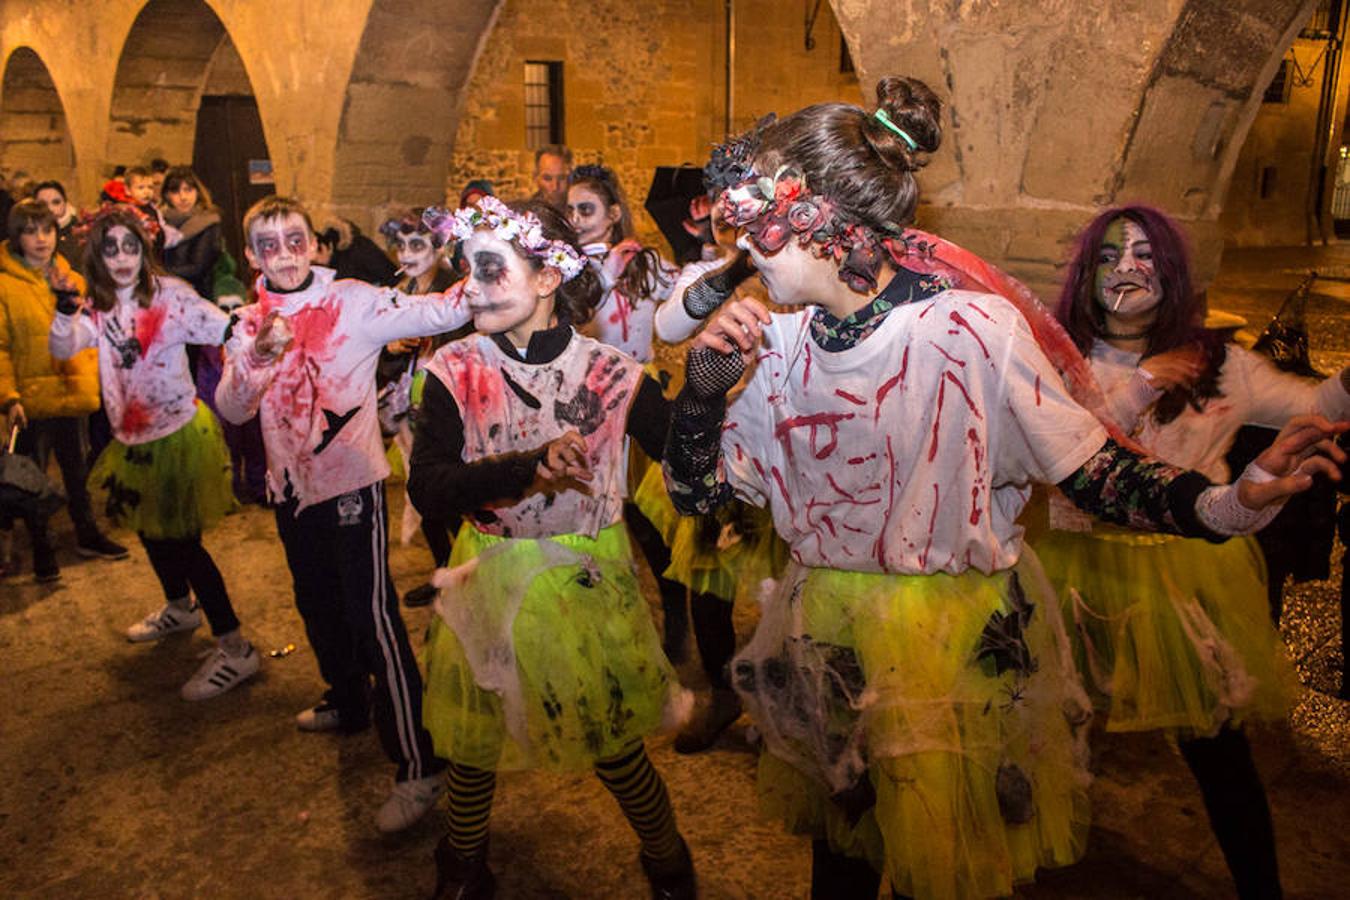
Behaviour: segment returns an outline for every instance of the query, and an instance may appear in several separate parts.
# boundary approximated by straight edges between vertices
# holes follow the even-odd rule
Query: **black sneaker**
[[[429,582],[410,590],[404,595],[403,600],[404,605],[410,608],[414,608],[426,606],[432,603],[437,595],[438,589]]]
[[[639,854],[640,862],[651,888],[651,900],[697,900],[698,893],[695,873],[691,855],[686,842],[681,838],[680,858],[674,868],[667,870],[660,870],[643,854]]]
[[[57,581],[62,577],[54,549],[47,546],[47,548],[35,548],[33,554],[34,573],[35,579],[38,583],[51,583]]]
[[[99,532],[95,532],[82,538],[78,538],[75,549],[78,555],[87,558],[97,558],[109,560],[119,560],[128,558],[129,552],[127,548],[111,540]]]
[[[487,849],[474,860],[468,860],[460,856],[449,846],[448,839],[443,837],[436,846],[434,856],[437,868],[437,883],[431,900],[491,900],[495,895],[495,879],[487,863]]]

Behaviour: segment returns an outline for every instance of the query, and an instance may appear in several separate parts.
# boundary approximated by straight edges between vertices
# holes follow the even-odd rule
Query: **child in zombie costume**
[[[293,200],[273,196],[260,201],[245,215],[246,256],[261,274],[255,289],[257,300],[233,314],[224,372],[215,397],[223,417],[238,423],[260,414],[268,464],[267,488],[293,580],[297,605],[328,690],[320,703],[296,716],[297,726],[305,731],[360,730],[367,726],[371,699],[383,749],[398,766],[394,790],[375,818],[383,832],[405,828],[427,811],[443,789],[442,762],[435,758],[421,720],[421,679],[407,637],[387,564],[387,514],[383,481],[390,472],[377,420],[375,374],[380,352],[390,341],[451,331],[469,320],[457,291],[413,297],[353,280],[334,280],[332,270],[310,266],[315,237],[305,208]]]
[[[1213,537],[1257,528],[1283,496],[1306,487],[1313,471],[1335,470],[1314,448],[1342,457],[1327,438],[1340,428],[1320,419],[1301,420],[1257,460],[1271,480],[1247,476],[1233,486],[1213,487],[1203,475],[1145,459],[1125,449],[1072,394],[1101,407],[1083,359],[1025,288],[972,255],[908,227],[918,198],[913,173],[940,142],[940,101],[918,80],[887,77],[878,84],[876,112],[841,103],[814,105],[763,129],[748,178],[722,198],[774,302],[803,311],[770,315],[756,300],[730,300],[694,341],[665,459],[673,501],[684,511],[705,513],[735,494],[769,508],[795,562],[765,607],[755,637],[733,662],[735,684],[767,742],[759,779],[765,803],[793,827],[814,835],[814,896],[874,898],[883,871],[895,893],[930,898],[1005,896],[1042,866],[1070,864],[1082,853],[1088,819],[1083,734],[1091,709],[1073,674],[1057,605],[1015,523],[1033,481],[1059,484],[1075,503],[1119,524]],[[753,362],[749,384],[727,410],[725,394]]]
[[[1057,498],[1051,501],[1051,530],[1033,542],[1069,620],[1077,665],[1108,713],[1107,731],[1166,731],[1178,737],[1182,755],[1200,784],[1207,810],[1241,897],[1275,897],[1280,891],[1272,826],[1264,791],[1240,723],[1249,719],[1283,720],[1296,679],[1267,610],[1264,561],[1253,537],[1214,545],[1203,540],[1134,533],[1084,517]],[[1333,420],[1350,416],[1350,368],[1319,384],[1281,371],[1263,357],[1203,329],[1203,300],[1192,290],[1184,242],[1175,224],[1156,210],[1138,206],[1106,210],[1089,224],[1080,238],[1059,303],[1058,317],[1090,362],[1117,423],[1156,458],[1197,470],[1219,482],[1229,477],[1224,457],[1243,423],[1278,428],[1300,413],[1320,413]]]
[[[673,742],[677,753],[695,753],[709,749],[742,712],[741,701],[731,686],[728,666],[736,646],[732,604],[738,598],[754,598],[763,579],[779,576],[786,561],[786,546],[777,536],[766,513],[736,500],[711,516],[681,516],[671,503],[660,467],[649,467],[632,501],[659,532],[670,556],[670,565],[660,574],[688,589],[692,630],[711,693]],[[714,201],[730,183],[725,180],[729,160],[744,149],[744,142],[732,142],[718,150],[704,171],[704,192],[691,200],[689,223],[700,225],[704,258],[685,264],[675,280],[670,302],[661,304],[654,318],[657,337],[673,346],[687,341],[720,304],[737,293],[741,285],[760,287],[751,281],[754,271],[745,252],[735,246],[736,230],[725,223]],[[684,382],[681,367],[666,384],[666,396],[675,396]]]
[[[568,217],[602,285],[603,297],[585,333],[621,350],[643,363],[650,363],[653,356],[653,321],[657,307],[667,299],[677,271],[660,257],[655,249],[642,246],[636,239],[627,200],[614,172],[600,165],[582,165],[572,171],[567,194]],[[664,618],[664,646],[668,656],[678,662],[684,658],[688,628],[687,602],[684,587],[663,575],[671,562],[671,553],[658,528],[631,502],[625,508],[626,521],[656,579],[662,599]],[[628,471],[629,496],[634,496],[652,462],[637,449],[631,455]]]
[[[498,770],[526,767],[565,771],[593,770],[617,800],[642,843],[640,859],[655,898],[693,898],[696,891],[691,858],[677,827],[663,782],[647,758],[642,738],[685,713],[690,702],[664,655],[638,583],[622,515],[627,441],[635,438],[654,459],[662,456],[669,405],[638,362],[615,348],[576,333],[601,298],[598,278],[581,253],[574,231],[549,205],[533,201],[509,207],[490,197],[438,223],[461,240],[472,271],[463,290],[480,334],[446,346],[431,360],[417,423],[409,493],[424,514],[470,517],[455,541],[452,570],[437,580],[442,588],[427,645],[428,688],[424,714],[438,751],[450,759],[449,833],[437,848],[438,897],[492,897],[495,882],[487,864],[487,824]]]
[[[444,334],[391,342],[381,354],[377,375],[377,386],[381,427],[399,449],[407,473],[411,456],[412,434],[409,417],[416,377],[436,350],[445,344],[472,331],[471,324]],[[402,211],[390,217],[380,228],[403,273],[396,289],[412,295],[446,292],[457,279],[454,273],[443,265],[443,238],[424,225],[421,208]],[[409,501],[404,508],[401,540],[406,545],[419,524],[437,569],[448,565],[451,552],[453,527],[448,522],[421,518]],[[429,581],[404,594],[404,604],[410,607],[426,606],[434,599],[436,588]]]
[[[201,540],[202,532],[233,506],[229,459],[217,419],[197,397],[186,354],[186,345],[218,345],[224,338],[229,318],[180,279],[163,274],[152,258],[153,243],[136,212],[129,206],[105,207],[87,227],[85,269],[90,280],[91,304],[83,310],[72,293],[61,291],[48,340],[53,357],[66,360],[83,350],[97,347],[103,400],[114,437],[100,455],[89,476],[90,491],[106,490],[108,518],[136,531],[165,592],[165,605],[126,630],[129,641],[145,642],[199,627],[204,611],[218,645],[180,692],[185,700],[203,700],[227,691],[259,671],[260,655],[243,636],[221,574]]]

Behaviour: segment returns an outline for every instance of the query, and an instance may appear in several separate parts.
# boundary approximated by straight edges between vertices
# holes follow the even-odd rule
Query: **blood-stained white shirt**
[[[74,315],[56,314],[49,335],[49,349],[54,358],[67,358],[82,350],[97,346],[102,399],[114,437],[125,445],[143,444],[168,436],[185,426],[195,415],[196,390],[189,367],[185,344],[218,345],[223,341],[230,318],[215,305],[200,297],[187,282],[168,275],[155,279],[155,291],[148,307],[141,307],[129,290],[119,291],[117,302],[110,310]]]
[[[1279,429],[1294,416],[1317,412],[1333,420],[1350,418],[1350,398],[1337,376],[1320,382],[1281,371],[1268,358],[1232,343],[1226,344],[1226,356],[1217,381],[1220,396],[1206,399],[1199,410],[1188,404],[1174,420],[1160,425],[1151,412],[1161,392],[1141,386],[1137,370],[1142,354],[1120,350],[1101,340],[1094,343],[1089,358],[1093,372],[1106,394],[1112,414],[1126,431],[1154,456],[1174,465],[1198,470],[1216,483],[1228,482],[1230,475],[1225,459],[1239,429],[1247,423]]]
[[[487,335],[474,335],[441,348],[427,365],[427,371],[444,385],[459,408],[464,428],[463,461],[470,462],[505,454],[534,451],[572,429],[585,441],[592,478],[583,491],[569,488],[556,493],[533,493],[515,505],[491,508],[492,521],[475,516],[474,525],[486,533],[524,539],[564,534],[582,534],[592,537],[621,519],[626,485],[627,419],[643,374],[642,366],[627,355],[602,342],[574,333],[564,351],[548,363],[532,364],[506,353]]]
[[[315,267],[311,284],[293,293],[274,293],[259,279],[256,302],[237,310],[226,348],[226,364],[215,398],[222,417],[239,424],[260,413],[268,466],[267,487],[272,500],[296,499],[298,511],[384,479],[390,473],[378,424],[375,378],[380,349],[393,340],[437,334],[463,326],[471,318],[459,284],[442,294],[411,295],[353,280],[335,280],[331,269]],[[279,360],[267,363],[254,352],[254,342],[261,323],[275,309],[285,317],[295,341]]]
[[[649,362],[653,355],[654,320],[658,306],[669,298],[679,270],[665,260],[660,260],[660,276],[650,294],[635,298],[628,296],[618,288],[618,280],[633,254],[624,252],[625,247],[636,242],[623,242],[602,257],[592,256],[590,261],[600,279],[604,293],[591,321],[586,327],[587,334],[622,351],[640,362]],[[588,254],[597,252],[604,245],[586,245]]]
[[[747,501],[770,507],[777,530],[802,564],[859,571],[919,574],[977,569],[989,573],[1013,566],[1021,552],[1022,528],[1016,524],[1033,482],[1057,483],[1083,465],[1105,442],[1108,434],[1095,417],[1074,402],[1017,310],[997,295],[949,290],[929,300],[895,308],[871,335],[843,352],[823,352],[809,337],[810,308],[791,314],[774,314],[748,388],[731,404],[722,437],[723,463],[729,484]]]

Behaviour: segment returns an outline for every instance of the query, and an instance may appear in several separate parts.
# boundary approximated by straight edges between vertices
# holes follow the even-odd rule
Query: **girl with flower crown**
[[[150,641],[200,626],[203,611],[218,643],[180,693],[186,700],[208,699],[236,686],[260,670],[260,655],[243,636],[220,572],[200,539],[203,531],[233,506],[229,459],[218,420],[196,394],[186,351],[187,345],[216,346],[224,340],[229,317],[182,280],[163,274],[153,260],[151,240],[136,209],[114,204],[98,213],[87,228],[85,269],[90,281],[90,303],[82,307],[71,293],[62,294],[49,335],[51,355],[63,359],[97,346],[103,400],[114,438],[98,457],[89,477],[90,487],[106,489],[108,518],[136,531],[165,592],[166,605],[126,630],[129,641]]]
[[[381,355],[376,377],[379,417],[382,431],[392,438],[403,458],[406,473],[411,455],[412,435],[409,417],[416,378],[434,352],[447,343],[472,332],[472,324],[440,335],[395,341],[387,345]],[[379,227],[388,248],[399,264],[402,278],[394,288],[410,295],[441,293],[450,289],[457,279],[453,269],[445,265],[443,238],[423,222],[424,208],[397,210]],[[452,530],[450,523],[421,518],[410,502],[405,504],[402,522],[402,543],[406,545],[419,525],[437,569],[445,567],[450,559]],[[425,606],[435,598],[435,586],[427,582],[405,593],[402,600],[407,607]]]
[[[572,171],[567,195],[569,219],[602,285],[602,298],[586,329],[587,333],[645,363],[653,361],[653,320],[658,308],[669,296],[678,271],[652,248],[643,246],[634,238],[634,227],[627,198],[614,172],[602,165],[580,165]],[[672,553],[660,529],[632,502],[625,510],[626,521],[655,577],[662,600],[666,653],[677,662],[684,659],[688,626],[686,587],[664,575],[672,562]],[[636,451],[629,462],[629,495],[636,496],[652,462]]]
[[[801,310],[771,315],[754,299],[728,300],[695,340],[675,408],[665,464],[672,498],[681,511],[705,513],[735,495],[770,508],[776,528],[791,547],[793,564],[764,608],[755,636],[733,663],[734,682],[766,740],[759,785],[767,808],[813,838],[813,897],[875,897],[883,872],[895,894],[929,898],[1006,896],[1043,866],[1065,865],[1082,854],[1087,822],[1084,728],[1091,708],[1073,673],[1057,605],[1016,524],[1031,482],[1057,483],[1075,504],[1121,525],[1210,537],[1253,530],[1288,496],[1335,467],[1319,451],[1344,459],[1327,438],[1344,428],[1312,416],[1294,422],[1236,485],[1215,487],[1205,477],[1135,455],[1083,404],[1105,406],[1080,355],[1025,288],[969,253],[909,227],[918,197],[914,173],[941,141],[940,102],[927,86],[911,78],[881,80],[874,113],[841,102],[812,106],[762,129],[744,182],[724,194],[724,205],[775,303]],[[728,406],[726,394],[752,365],[747,388]]]
[[[574,230],[552,208],[535,201],[509,206],[487,196],[452,216],[432,214],[433,227],[460,240],[471,270],[462,290],[479,333],[441,348],[430,361],[417,417],[409,486],[410,497],[424,515],[468,519],[455,541],[451,569],[436,578],[441,590],[427,645],[427,688],[423,717],[438,752],[449,760],[449,834],[437,845],[438,897],[492,897],[495,881],[487,863],[488,821],[498,770],[527,767],[564,771],[593,770],[616,798],[641,842],[640,860],[656,897],[695,897],[690,852],[678,832],[664,784],[646,756],[642,737],[683,717],[690,701],[664,656],[636,578],[622,517],[627,439],[635,439],[654,459],[662,457],[669,407],[658,386],[629,355],[575,331],[589,319],[601,294],[599,279],[580,251]]]

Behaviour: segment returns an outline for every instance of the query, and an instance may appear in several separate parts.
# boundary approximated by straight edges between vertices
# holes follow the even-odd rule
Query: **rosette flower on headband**
[[[513,243],[526,255],[560,271],[565,282],[577,276],[585,267],[585,260],[573,247],[564,241],[548,239],[543,233],[542,226],[537,216],[530,212],[518,213],[497,198],[489,195],[481,197],[475,205],[462,208],[452,213],[445,208],[431,207],[424,212],[422,220],[428,229],[446,239],[465,240],[480,228],[488,228],[500,239]]]
[[[119,211],[133,215],[143,228],[153,244],[162,229],[157,219],[138,206],[132,203],[104,202],[97,208],[83,213],[72,231],[83,242],[87,237],[94,224],[114,211]]]

